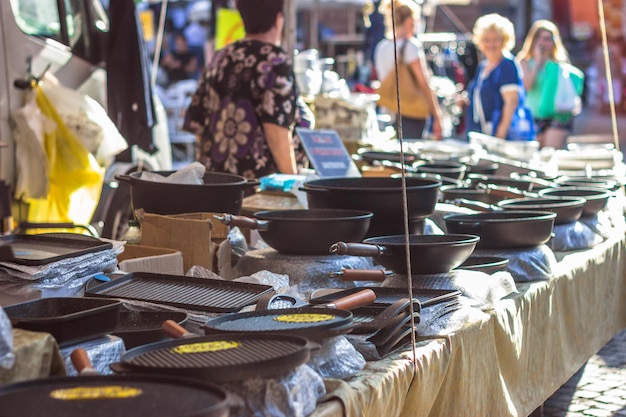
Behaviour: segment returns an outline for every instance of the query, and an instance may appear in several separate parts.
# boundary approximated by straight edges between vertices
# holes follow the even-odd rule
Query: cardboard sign
[[[312,130],[301,128],[296,128],[297,133],[301,140],[308,157],[313,167],[316,171],[320,178],[337,177],[361,176],[360,172],[349,154],[337,132],[330,130]]]

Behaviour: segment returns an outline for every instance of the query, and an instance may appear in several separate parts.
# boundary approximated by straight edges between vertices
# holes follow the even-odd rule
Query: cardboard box
[[[203,212],[201,213],[191,213],[168,215],[162,215],[146,213],[141,213],[137,216],[141,223],[142,233],[141,243],[144,245],[169,248],[179,250],[182,254],[184,272],[188,271],[193,266],[200,266],[221,275],[221,271],[229,275],[230,261],[230,243],[228,239],[229,228],[213,218],[216,213]]]
[[[119,269],[126,272],[145,272],[176,275],[184,275],[183,258],[181,251],[175,249],[140,245],[132,245],[126,244],[123,252],[117,256]]]

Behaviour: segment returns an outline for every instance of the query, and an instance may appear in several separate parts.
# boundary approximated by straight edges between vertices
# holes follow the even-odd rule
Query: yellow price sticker
[[[274,318],[274,320],[279,322],[296,323],[310,323],[328,321],[333,320],[336,316],[329,314],[287,314],[285,315],[280,315]]]
[[[241,345],[239,342],[231,341],[214,341],[210,342],[187,344],[178,346],[172,349],[173,352],[179,354],[184,354],[199,353],[220,351],[237,348]]]
[[[142,390],[138,388],[123,386],[97,386],[95,387],[79,387],[64,389],[58,389],[50,392],[49,396],[54,399],[61,400],[80,400],[103,399],[115,399],[132,398],[140,396],[142,394]]]

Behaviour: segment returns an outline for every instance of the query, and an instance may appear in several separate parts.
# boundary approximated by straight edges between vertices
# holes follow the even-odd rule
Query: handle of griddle
[[[132,184],[132,179],[130,175],[122,174],[118,175],[115,175],[114,178],[119,182],[124,183],[130,185]]]
[[[166,320],[161,327],[164,333],[166,333],[170,338],[178,339],[192,336],[193,334],[179,324],[172,320]]]
[[[91,361],[86,351],[81,348],[77,348],[72,351],[70,355],[71,362],[79,375],[99,375],[99,372],[94,369]]]
[[[362,269],[343,269],[339,272],[331,273],[332,276],[340,276],[343,281],[370,281],[381,282],[385,280],[393,272],[389,271],[376,269],[372,270]]]
[[[337,242],[330,247],[329,252],[339,255],[364,256],[371,257],[376,257],[382,255],[384,252],[384,247],[378,246],[380,245],[361,243],[353,243]]]
[[[376,295],[374,291],[370,289],[365,289],[335,300],[331,303],[326,304],[320,307],[340,309],[344,310],[348,310],[359,307],[371,304],[376,301]]]

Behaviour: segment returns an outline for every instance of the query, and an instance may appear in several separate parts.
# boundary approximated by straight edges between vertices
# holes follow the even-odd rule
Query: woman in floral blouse
[[[245,38],[228,45],[216,53],[204,72],[186,114],[184,128],[196,134],[197,145],[196,159],[205,165],[207,170],[237,174],[249,178],[261,177],[276,172],[295,174],[305,158],[301,143],[292,133],[300,113],[297,109],[297,94],[290,56],[280,46],[284,20],[283,9],[285,0],[237,0],[236,4],[243,20],[246,32]]]

